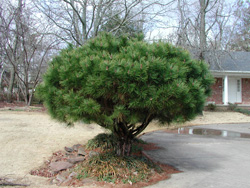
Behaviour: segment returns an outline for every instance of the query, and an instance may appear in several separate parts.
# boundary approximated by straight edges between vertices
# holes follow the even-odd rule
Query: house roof
[[[207,61],[210,65],[210,69],[211,71],[222,72],[250,72],[250,52],[216,52],[216,54],[211,52],[205,54],[205,61]]]

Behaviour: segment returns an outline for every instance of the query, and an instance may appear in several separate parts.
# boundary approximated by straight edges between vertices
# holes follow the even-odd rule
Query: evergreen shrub
[[[39,94],[45,102],[45,104],[50,114],[56,119],[71,124],[77,121],[94,122],[105,128],[111,130],[113,134],[117,136],[118,151],[117,155],[129,155],[131,151],[131,144],[134,138],[144,130],[153,119],[158,120],[163,123],[180,122],[184,122],[190,120],[202,111],[206,98],[210,92],[210,87],[213,82],[213,78],[209,72],[208,67],[204,62],[193,60],[187,51],[164,42],[150,43],[143,41],[143,37],[139,36],[131,39],[126,36],[122,36],[118,38],[108,33],[103,33],[95,38],[91,39],[82,46],[78,48],[69,47],[65,49],[51,61],[43,82],[38,89]]]

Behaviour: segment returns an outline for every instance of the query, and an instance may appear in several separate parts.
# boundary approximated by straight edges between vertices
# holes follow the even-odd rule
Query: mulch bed
[[[157,165],[159,165],[163,171],[162,173],[158,173],[156,172],[152,175],[148,181],[143,182],[139,182],[132,184],[126,184],[120,183],[118,184],[110,183],[102,181],[97,181],[90,178],[86,178],[86,180],[78,180],[76,177],[71,179],[65,183],[66,182],[59,182],[55,180],[58,179],[58,176],[65,176],[65,171],[61,171],[58,173],[54,173],[51,171],[49,166],[52,161],[67,161],[67,152],[63,151],[59,151],[54,153],[53,154],[49,159],[45,161],[44,165],[38,169],[31,171],[32,176],[33,175],[47,177],[49,178],[48,181],[51,184],[55,184],[65,186],[74,186],[74,187],[95,185],[97,186],[111,188],[111,187],[126,188],[138,188],[143,187],[154,184],[160,181],[168,179],[171,177],[171,174],[179,173],[182,172],[178,170],[171,166],[170,165],[157,163]],[[160,149],[156,144],[150,143],[148,144],[143,144],[142,146],[144,151],[155,150]],[[151,160],[143,151],[139,154],[145,156]],[[86,160],[88,159],[88,155],[90,151],[86,150],[85,150],[87,154]],[[71,173],[72,173],[69,168],[66,173],[70,174]]]

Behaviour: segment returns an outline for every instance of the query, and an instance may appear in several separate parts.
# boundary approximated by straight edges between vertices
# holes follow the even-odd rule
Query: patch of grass
[[[102,152],[103,151],[111,149],[114,149],[118,146],[116,145],[118,141],[116,137],[113,134],[109,133],[102,133],[100,134],[99,134],[92,139],[88,141],[87,146],[86,144],[86,149],[91,149],[89,150],[100,148]],[[138,138],[136,138],[133,140],[134,144],[132,146],[132,152],[136,152],[141,151],[141,147],[137,144],[146,144],[146,142]]]
[[[80,179],[86,177],[95,177],[98,181],[102,181],[116,183],[135,183],[141,181],[147,181],[153,172],[162,172],[162,169],[146,158],[141,156],[139,157],[135,156],[117,157],[114,152],[106,152],[96,156],[91,157],[89,160],[85,161],[76,167],[75,171],[78,173],[78,178]]]
[[[216,104],[211,103],[207,105],[207,109],[210,111],[215,111],[217,107]]]
[[[235,108],[234,111],[242,113],[246,115],[250,116],[250,110],[246,109],[239,108]]]
[[[89,149],[101,149],[101,154],[92,157],[78,165],[75,170],[78,174],[78,179],[82,179],[88,177],[95,178],[99,181],[102,181],[116,183],[135,183],[141,181],[147,181],[151,177],[152,173],[157,172],[159,173],[163,171],[160,167],[145,157],[140,155],[138,156],[131,156],[119,157],[115,154],[114,149],[116,146],[117,141],[116,137],[112,134],[103,133],[98,135],[87,143],[86,148]],[[140,139],[136,138],[133,142],[132,147],[132,153],[139,153],[143,150],[142,145],[147,143]]]
[[[95,149],[99,148],[103,151],[109,149],[113,149],[115,146],[116,148],[115,143],[117,143],[117,141],[114,135],[112,134],[104,133],[100,133],[102,134],[99,134],[92,139],[88,141],[87,145],[86,146],[87,149]]]
[[[237,104],[233,103],[228,103],[228,110],[231,111],[235,111],[236,107],[237,109]]]

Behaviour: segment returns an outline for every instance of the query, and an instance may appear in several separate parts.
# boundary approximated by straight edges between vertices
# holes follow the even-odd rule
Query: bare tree
[[[177,8],[179,17],[179,23],[177,27],[177,39],[176,44],[190,50],[194,53],[196,58],[201,59],[205,59],[205,54],[209,51],[221,50],[225,49],[227,41],[225,36],[229,33],[225,32],[226,28],[232,23],[232,9],[226,6],[226,2],[221,0],[206,0],[192,1],[178,0]]]
[[[178,0],[177,8],[180,16],[179,26],[178,30],[177,34],[178,32],[177,40],[176,44],[179,46],[181,46],[185,48],[187,45],[187,29],[188,19],[186,18],[184,8],[186,4],[186,1],[184,0]]]
[[[193,21],[192,25],[194,28],[194,30],[198,31],[199,45],[199,54],[198,58],[200,59],[204,59],[205,57],[204,53],[207,51],[207,38],[208,34],[216,23],[216,15],[218,11],[219,7],[219,1],[221,0],[199,0],[198,8],[199,8],[198,14],[195,19],[195,24]],[[208,18],[207,20],[208,15],[211,17],[210,22],[208,22]]]
[[[230,48],[231,50],[244,51],[250,51],[250,3],[249,1],[243,2],[245,1],[238,0],[236,5],[234,6],[237,7],[237,8],[234,13],[235,19],[236,20],[234,29],[230,31],[233,33],[232,39],[230,43]]]
[[[53,33],[55,35],[66,42],[72,43],[78,46],[84,44],[86,40],[97,35],[99,31],[103,30],[102,27],[112,20],[117,24],[112,24],[112,28],[107,31],[117,34],[121,29],[127,25],[131,24],[131,21],[136,21],[143,28],[143,22],[151,20],[158,14],[162,11],[162,8],[152,8],[155,6],[161,7],[169,4],[175,0],[168,0],[167,2],[162,0],[155,1],[145,0],[146,1],[138,0],[134,1],[126,0],[58,0],[45,0],[43,1],[35,0],[34,3],[39,10],[48,18],[49,22],[55,26],[55,29]]]
[[[49,53],[54,47],[57,43],[58,42],[54,39],[50,38],[45,39],[46,35],[44,34],[40,34],[33,31],[34,32],[28,31],[28,30],[27,26],[23,25],[22,26],[22,30],[23,28],[21,39],[22,39],[22,43],[23,57],[22,61],[16,69],[17,81],[18,87],[21,91],[23,97],[27,105],[31,105],[33,94],[38,83],[41,82],[41,75],[45,72],[47,65],[46,65],[48,58]]]
[[[33,27],[36,25],[36,21],[32,19],[32,13],[28,6],[24,9],[25,2],[23,0],[19,0],[16,8],[11,2],[7,2],[5,5],[7,8],[5,12],[1,7],[0,21],[1,19],[1,32],[2,36],[1,45],[3,61],[2,61],[4,72],[10,73],[8,91],[7,93],[8,97],[8,101],[11,102],[13,89],[14,87],[21,91],[22,96],[25,101],[27,105],[30,105],[32,100],[34,89],[40,80],[43,69],[46,65],[46,61],[50,52],[53,48],[57,41],[51,38],[50,39],[48,35],[39,33],[39,28]],[[44,27],[43,30],[47,30]],[[3,73],[0,75],[3,76]]]
[[[13,63],[5,63],[5,67],[9,70],[10,74],[9,84],[8,89],[7,96],[8,102],[12,102],[12,93],[14,85],[15,77],[15,67],[18,63],[20,60],[19,51],[20,53],[20,39],[19,41],[20,33],[19,35],[20,29],[20,22],[23,9],[23,4],[22,0],[19,0],[18,3],[17,7],[13,7],[7,0],[7,10],[8,11],[4,12],[4,7],[1,7],[1,13],[0,11],[1,21],[1,27],[2,39],[1,41],[2,53],[5,53],[6,58]],[[7,42],[7,38],[12,39]],[[10,57],[10,53],[12,54]]]

